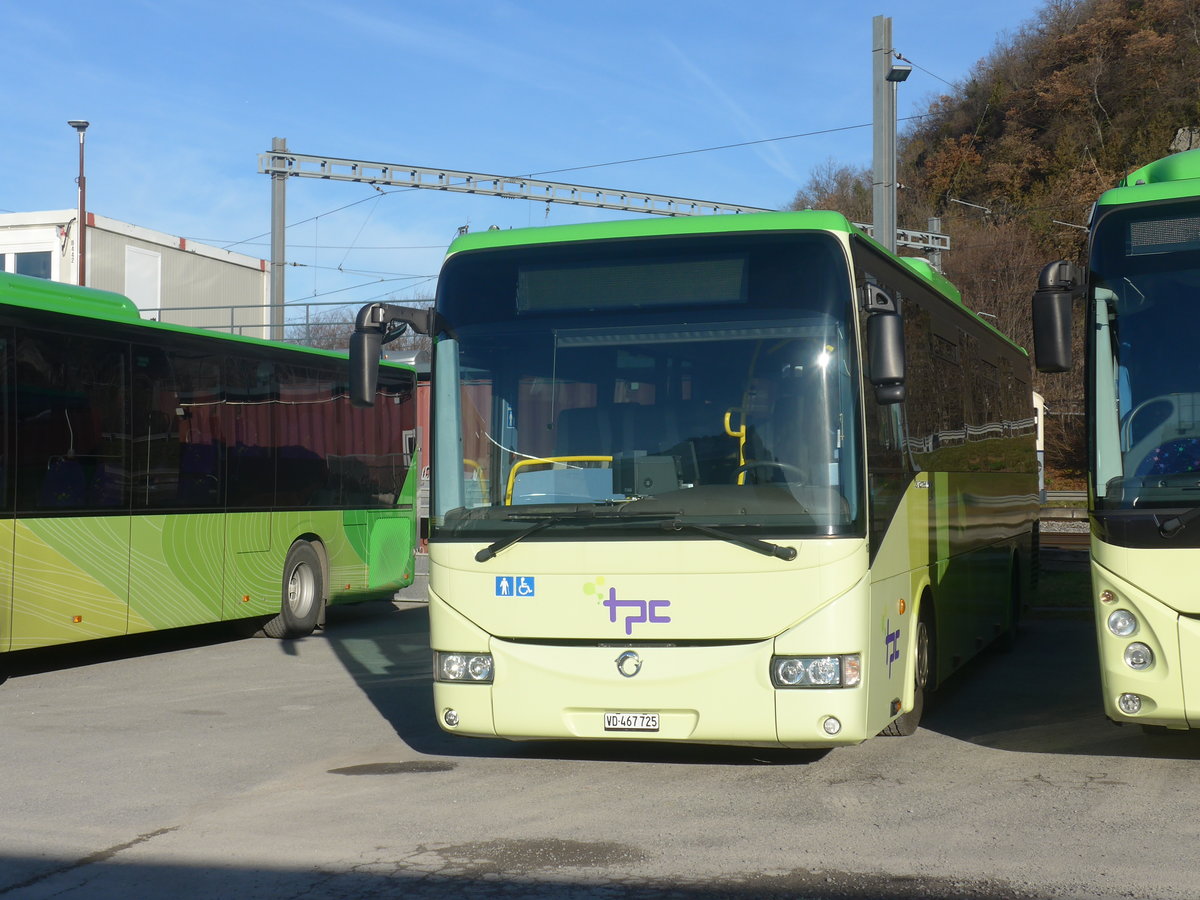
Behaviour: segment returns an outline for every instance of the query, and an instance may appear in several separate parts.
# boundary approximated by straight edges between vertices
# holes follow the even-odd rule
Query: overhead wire
[[[569,172],[665,159],[697,154],[816,136],[872,127],[872,123],[863,123],[770,138],[761,139],[639,157],[528,173],[519,177],[530,178]],[[903,117],[897,121],[908,121],[927,117],[922,114],[913,116]]]
[[[519,178],[533,178],[549,175],[680,157],[685,156],[830,134],[872,127],[871,123],[862,123],[787,135],[638,157],[534,172],[512,177]],[[313,221],[318,218],[340,212],[370,200],[399,193],[410,193],[421,188],[409,187],[386,190],[374,185],[376,193],[315,215],[286,225],[290,229]],[[223,250],[243,244],[250,244],[270,235],[269,231],[251,237],[224,244]],[[902,122],[926,118],[926,113],[897,119]]]
[[[317,297],[327,296],[374,285],[396,281],[419,281],[423,283],[432,280],[435,276],[407,276],[400,278],[380,278],[345,287],[329,290],[301,298],[286,299],[284,305],[300,305]],[[420,285],[408,285],[409,289]]]
[[[873,127],[869,122],[779,136],[641,156],[526,173],[517,178],[532,178],[668,159],[844,132]],[[405,187],[388,190],[373,185],[375,193],[287,225],[286,228],[293,228],[348,209],[374,199],[377,205],[359,226],[356,238],[361,235],[382,197],[400,193],[410,193],[420,188]],[[315,243],[310,249],[337,249],[346,251],[342,260],[342,265],[353,250],[441,249],[441,245],[402,247],[360,247],[354,244],[324,247]],[[959,86],[897,52],[896,57],[931,77],[956,90]],[[976,142],[991,105],[987,102],[970,142],[971,147]],[[266,232],[255,236],[226,244],[225,249],[254,242],[271,234]],[[910,122],[930,118],[929,113],[900,117],[897,122]],[[965,156],[951,180],[951,187],[947,189],[947,197],[965,162]],[[369,274],[339,267],[312,267],[329,268],[349,274]],[[426,278],[431,281],[435,276],[398,275],[399,278]],[[352,289],[346,288],[324,293],[320,296]],[[1021,210],[1010,210],[1010,214]]]

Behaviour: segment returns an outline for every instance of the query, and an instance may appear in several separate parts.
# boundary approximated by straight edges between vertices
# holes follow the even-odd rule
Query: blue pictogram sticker
[[[497,576],[495,580],[495,597],[531,597],[536,596],[535,577],[529,576]]]

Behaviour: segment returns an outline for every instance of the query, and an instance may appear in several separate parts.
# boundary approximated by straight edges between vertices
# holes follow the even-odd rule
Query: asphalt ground
[[[944,687],[917,735],[877,739],[826,754],[623,742],[532,743],[463,739],[441,733],[432,719],[427,606],[405,599],[331,610],[326,631],[296,642],[244,638],[229,628],[192,629],[24,657],[0,692],[0,752],[5,762],[0,824],[0,898],[356,898],[391,897],[768,898],[963,897],[1196,898],[1200,891],[1194,860],[1200,820],[1200,740],[1195,734],[1157,736],[1107,723],[1099,705],[1092,623],[1079,609],[1031,615],[1011,653],[987,652]]]

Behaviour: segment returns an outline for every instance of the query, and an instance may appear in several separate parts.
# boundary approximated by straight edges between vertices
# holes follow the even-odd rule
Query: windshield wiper
[[[529,536],[560,522],[565,521],[565,517],[549,517],[541,521],[536,522],[529,527],[505,538],[496,541],[476,553],[475,558],[477,562],[486,562],[495,556],[501,551],[511,545]]]
[[[577,523],[589,523],[598,521],[609,522],[627,519],[673,519],[679,515],[680,511],[632,512],[625,512],[620,508],[603,507],[595,510],[579,509],[569,513],[535,513],[513,514],[506,517],[506,521],[534,520],[532,525],[507,537],[499,539],[476,553],[475,558],[477,562],[486,562],[511,545],[552,526],[568,522]]]
[[[796,559],[798,554],[795,548],[782,546],[753,538],[738,535],[709,526],[681,521],[679,510],[634,512],[605,507],[593,510],[580,509],[569,513],[535,513],[513,514],[506,517],[508,521],[534,520],[529,527],[494,542],[476,553],[475,558],[477,562],[486,562],[508,547],[538,532],[556,525],[567,523],[611,523],[629,519],[662,520],[660,527],[667,531],[678,531],[691,529],[764,555],[790,562]]]
[[[678,531],[689,528],[745,548],[764,555],[787,561],[794,561],[798,555],[796,549],[752,538],[737,535],[708,526],[687,522],[675,518],[668,521],[664,521],[661,526],[664,530],[673,531]]]
[[[1169,518],[1157,523],[1160,535],[1165,538],[1172,538],[1182,531],[1186,525],[1200,515],[1200,506],[1195,506],[1180,514]]]

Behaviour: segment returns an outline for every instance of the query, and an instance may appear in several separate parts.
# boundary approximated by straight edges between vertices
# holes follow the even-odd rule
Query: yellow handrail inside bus
[[[738,451],[739,467],[745,466],[745,445],[746,427],[744,411],[742,408],[730,408],[724,414],[724,428],[727,435],[738,439]],[[736,430],[732,428],[732,417],[736,414],[741,417],[740,426]],[[741,471],[738,476],[738,484],[744,484],[745,472]]]

